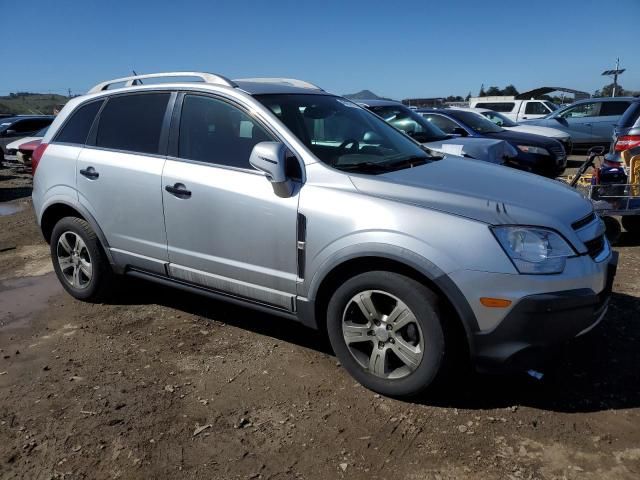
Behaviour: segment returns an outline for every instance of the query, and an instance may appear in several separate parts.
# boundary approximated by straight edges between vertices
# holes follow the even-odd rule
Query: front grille
[[[557,163],[561,163],[566,159],[566,155],[564,147],[558,141],[557,145],[555,142],[553,146],[549,148],[549,150],[553,155],[556,160]]]
[[[582,228],[595,220],[596,217],[594,212],[593,211],[586,216],[578,220],[571,225],[574,230],[578,230]]]
[[[588,241],[584,242],[590,256],[594,259],[604,250],[605,246],[605,238],[604,234],[600,236]]]

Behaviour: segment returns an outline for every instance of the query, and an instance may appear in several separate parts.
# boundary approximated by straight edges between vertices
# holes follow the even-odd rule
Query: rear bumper
[[[618,255],[614,251],[608,266],[606,287],[599,294],[588,288],[532,295],[522,298],[495,328],[487,332],[479,332],[474,335],[474,358],[477,369],[481,371],[511,371],[532,368],[538,368],[545,364],[554,347],[591,330],[602,320],[607,310],[614,277],[616,272]]]

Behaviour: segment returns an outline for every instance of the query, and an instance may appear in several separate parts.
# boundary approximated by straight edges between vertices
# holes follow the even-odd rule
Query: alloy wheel
[[[353,358],[366,370],[375,376],[387,379],[399,379],[410,375],[421,363],[424,352],[424,340],[422,330],[414,314],[405,303],[392,294],[379,290],[367,290],[358,293],[352,297],[345,307],[342,318],[342,330],[344,340]]]
[[[61,272],[66,281],[74,288],[79,289],[83,289],[88,287],[91,281],[93,273],[93,269],[90,255],[85,243],[79,235],[71,231],[66,231],[59,237],[56,250],[58,263]]]

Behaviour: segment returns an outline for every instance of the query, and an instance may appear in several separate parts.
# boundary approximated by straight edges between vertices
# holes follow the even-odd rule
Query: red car
[[[31,164],[31,158],[35,150],[42,141],[38,139],[39,140],[34,140],[21,145],[18,149],[18,161],[31,168],[32,173],[33,172],[33,168]]]

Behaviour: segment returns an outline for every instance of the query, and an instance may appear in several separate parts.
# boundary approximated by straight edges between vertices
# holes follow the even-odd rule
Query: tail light
[[[36,170],[41,159],[48,145],[47,143],[40,143],[34,151],[32,155],[31,160],[32,175],[35,175]]]
[[[624,151],[640,146],[640,135],[623,135],[618,138],[614,146],[614,150],[619,152]]]

